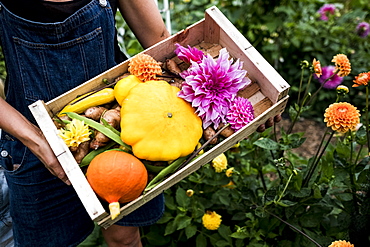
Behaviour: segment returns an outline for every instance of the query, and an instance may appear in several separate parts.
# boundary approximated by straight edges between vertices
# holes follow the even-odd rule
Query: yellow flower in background
[[[59,129],[58,131],[58,135],[62,138],[68,147],[78,147],[80,143],[90,140],[90,131],[88,126],[83,123],[85,122],[75,119],[74,118],[71,122],[66,125],[63,129]]]
[[[220,173],[227,168],[228,162],[227,163],[227,158],[223,152],[222,154],[221,154],[212,160],[212,165],[217,173]]]
[[[232,167],[228,169],[227,169],[225,173],[227,177],[231,177],[233,173],[234,168]]]
[[[220,215],[213,211],[207,211],[206,214],[203,215],[202,219],[202,223],[205,228],[209,230],[216,230],[218,229],[220,225],[222,220],[221,219],[221,215]]]
[[[349,93],[349,89],[348,87],[343,85],[338,85],[336,89],[337,93],[344,95]]]
[[[360,114],[356,107],[346,102],[341,102],[339,103],[334,103],[329,106],[325,111],[324,117],[324,122],[328,123],[327,124],[327,127],[331,127],[333,129],[332,130],[340,132],[345,133],[350,130],[355,130],[357,126],[360,122]]]
[[[349,61],[349,60],[346,55],[342,54],[337,54],[339,55],[334,56],[332,60],[335,64],[336,68],[338,71],[337,75],[341,77],[347,76],[350,74],[351,70],[351,65]]]
[[[189,197],[193,196],[194,192],[192,189],[188,189],[186,192],[186,195]]]
[[[335,241],[331,243],[332,244],[327,247],[354,247],[354,245],[349,242],[348,242],[344,240],[338,240],[340,241]]]
[[[222,185],[222,187],[232,189],[236,188],[236,185],[235,184],[231,179],[228,184]]]
[[[370,80],[370,72],[365,72],[367,73],[361,73],[357,76],[355,76],[355,80],[353,80],[354,84],[353,83],[352,87],[367,86]]]
[[[312,65],[313,67],[314,72],[318,78],[322,75],[322,71],[320,61],[315,59],[314,57]]]

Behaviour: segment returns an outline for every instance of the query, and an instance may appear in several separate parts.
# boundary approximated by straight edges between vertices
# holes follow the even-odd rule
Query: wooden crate
[[[110,216],[106,211],[88,183],[83,173],[74,159],[72,154],[62,140],[57,134],[57,130],[50,118],[60,111],[65,105],[78,96],[104,85],[103,80],[113,81],[128,70],[128,60],[112,68],[79,86],[48,102],[38,101],[28,107],[31,111],[66,173],[92,220],[106,228],[160,194],[221,154],[243,139],[255,132],[258,126],[262,124],[269,118],[283,112],[288,99],[289,85],[249,42],[215,6],[205,10],[205,18],[174,35],[142,52],[150,55],[158,61],[165,61],[165,59],[174,57],[175,44],[196,46],[210,53],[218,52],[220,48],[225,47],[232,57],[244,61],[244,67],[253,83],[239,93],[250,100],[255,110],[255,119],[246,126],[218,144],[198,158],[173,174],[149,191],[135,200],[121,207],[121,213],[115,220],[111,220]]]

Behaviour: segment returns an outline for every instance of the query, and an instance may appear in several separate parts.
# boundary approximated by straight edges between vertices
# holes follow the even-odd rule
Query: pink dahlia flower
[[[238,59],[233,63],[232,59],[229,60],[229,54],[225,48],[220,50],[219,56],[216,61],[209,54],[205,55],[199,63],[191,61],[191,66],[179,75],[184,78],[181,91],[178,94],[178,96],[191,103],[196,110],[196,112],[201,118],[203,122],[203,127],[206,128],[212,124],[214,124],[214,128],[218,128],[220,123],[226,123],[226,115],[230,107],[231,102],[234,100],[238,91],[246,86],[250,83],[250,79],[246,77],[247,71],[242,69],[243,62]]]
[[[190,63],[190,61],[199,62],[201,61],[204,55],[204,53],[200,50],[199,50],[195,47],[190,47],[189,44],[187,48],[186,48],[176,43],[176,47],[175,52],[178,57],[178,58],[187,63]]]
[[[331,65],[328,66],[326,66],[322,67],[322,74],[319,79],[314,73],[314,77],[322,84],[325,83],[323,86],[324,88],[329,89],[334,89],[343,82],[343,77],[338,76],[337,74],[333,75],[336,69],[336,67]],[[328,80],[326,79],[331,78]]]
[[[230,122],[230,127],[235,131],[237,131],[246,125],[251,121],[254,119],[254,111],[253,107],[251,103],[248,99],[241,97],[237,96],[231,104],[230,108],[227,114],[227,120],[229,124]]]
[[[364,38],[368,36],[370,31],[370,24],[366,22],[362,22],[358,24],[356,28],[356,32],[360,37]]]
[[[336,8],[335,5],[331,4],[324,4],[318,11],[318,12],[320,15],[320,19],[326,21],[329,19],[328,17],[328,13],[330,15],[334,15],[335,13]]]

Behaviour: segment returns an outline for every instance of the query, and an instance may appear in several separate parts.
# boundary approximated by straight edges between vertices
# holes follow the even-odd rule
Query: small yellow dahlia
[[[128,70],[129,72],[137,77],[144,82],[147,81],[156,79],[156,75],[162,75],[162,71],[161,67],[157,61],[152,57],[151,56],[146,54],[140,53],[132,58],[129,63],[129,67]]]
[[[58,130],[58,134],[64,141],[68,147],[77,147],[83,142],[90,140],[90,131],[88,126],[84,124],[84,122],[80,120],[74,119],[63,128]]]
[[[217,173],[220,173],[226,169],[228,164],[226,155],[223,153],[221,154],[212,160],[212,165]]]
[[[189,197],[192,197],[194,193],[195,192],[191,189],[189,189],[186,191],[186,195]]]
[[[228,169],[227,169],[225,173],[227,177],[231,177],[233,173],[234,168],[232,167]]]
[[[220,215],[213,211],[208,211],[203,215],[202,219],[202,223],[205,228],[209,230],[216,230],[218,229],[220,225],[222,220],[221,219],[221,215]]]
[[[360,122],[360,114],[356,107],[346,102],[341,102],[339,103],[334,103],[329,106],[325,111],[324,116],[324,122],[328,123],[327,124],[327,127],[331,127],[333,129],[332,130],[340,132],[345,133],[350,130],[355,130],[357,126]]]
[[[347,76],[350,74],[351,70],[351,65],[349,60],[346,55],[342,54],[337,54],[339,55],[334,56],[332,60],[335,64],[336,68],[338,71],[337,75],[341,77]]]
[[[315,59],[314,57],[312,65],[313,67],[314,72],[318,78],[322,75],[322,71],[320,61]]]
[[[335,241],[331,243],[332,244],[327,247],[354,247],[354,245],[349,242],[348,242],[344,240],[338,240],[340,241]]]

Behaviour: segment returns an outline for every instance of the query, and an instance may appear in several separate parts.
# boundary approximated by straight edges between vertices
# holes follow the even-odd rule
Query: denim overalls
[[[32,122],[35,122],[27,106],[40,98],[46,102],[56,97],[110,68],[116,64],[114,60],[114,44],[115,36],[114,17],[109,4],[106,0],[93,0],[64,21],[55,23],[42,23],[29,21],[15,15],[3,6],[0,0],[0,35],[3,51],[6,61],[8,74],[6,84],[6,100]],[[62,247],[75,246],[90,234],[94,226],[72,186],[67,186],[60,180],[52,175],[34,155],[14,137],[6,133],[2,133],[0,144],[0,165],[5,168],[10,194],[10,210],[13,221],[13,229],[15,241],[15,246],[23,247],[48,246]],[[164,209],[163,196],[159,196],[123,219],[117,224],[131,226],[141,226],[153,224],[161,217]],[[13,171],[14,166],[18,167]]]

